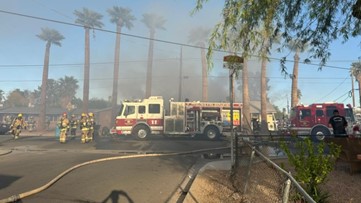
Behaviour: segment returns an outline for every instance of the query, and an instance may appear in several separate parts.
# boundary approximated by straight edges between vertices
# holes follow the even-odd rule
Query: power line
[[[39,82],[42,80],[36,80],[32,79],[34,80],[0,80],[0,83],[6,82],[7,83],[11,83],[30,82]],[[145,78],[143,77],[138,75],[136,76],[124,77],[120,77],[119,80],[133,80]],[[197,79],[202,77],[201,75],[197,75],[191,74],[193,75],[184,75],[184,76],[183,80],[192,79]],[[218,75],[211,75],[207,78],[214,79],[228,79],[229,77],[230,76]],[[104,81],[102,80],[108,81],[113,79],[113,77],[103,77],[101,78],[92,78],[89,80],[94,81]],[[175,78],[179,76],[169,75],[156,75],[152,77],[155,78],[161,79],[165,78],[169,78],[173,77]],[[313,84],[325,84],[325,82],[320,82],[314,81],[312,82],[308,82],[308,84],[312,83]],[[283,77],[268,77],[266,78],[275,79],[283,79]],[[345,79],[343,78],[323,78],[324,80],[335,79]],[[258,77],[247,77],[250,79],[261,79]],[[84,79],[82,78],[80,79],[76,79],[79,81],[83,81]],[[346,80],[343,80],[340,85],[342,84]],[[332,81],[331,84],[334,84],[334,81]],[[287,83],[289,81],[283,80]],[[298,79],[302,79],[304,78],[300,78]],[[312,79],[316,79],[318,78],[314,78]],[[304,79],[307,80],[307,78]],[[144,75],[145,77],[145,72]]]
[[[93,27],[89,29],[91,29],[114,34],[119,34],[130,37],[139,38],[137,39],[151,40],[164,43],[175,45],[190,47],[195,48],[205,49],[204,47],[193,45],[176,42],[158,39],[154,38],[154,39],[147,37],[132,34],[122,33],[124,32],[119,32],[98,28]],[[0,10],[0,13],[4,13],[18,16],[30,18],[39,20],[57,23],[67,25],[84,28],[84,25],[76,24],[77,23],[72,23],[56,20],[39,17],[22,14],[8,11]],[[229,53],[225,51],[219,50],[219,51],[227,53]]]
[[[4,64],[0,64],[0,70],[2,66],[3,67],[43,67],[43,64],[14,64],[8,65]],[[56,66],[84,66],[84,63],[66,63],[62,64],[49,64],[49,67]],[[107,62],[94,62],[89,64],[92,65],[109,65],[109,64],[113,65],[115,63],[111,61]],[[179,58],[164,58],[162,59],[155,59],[152,61],[169,61],[173,60],[178,62]],[[119,62],[122,63],[134,63],[143,62],[147,62],[147,60],[142,60],[138,59],[140,60],[130,60]],[[200,60],[200,58],[185,58],[188,60]]]
[[[50,8],[36,0],[31,0],[34,2],[38,4],[47,9],[48,9],[53,12],[58,14],[59,15],[60,15],[67,18],[71,20],[73,20],[73,18],[71,18],[71,17],[64,14],[52,8]]]
[[[350,92],[351,91],[348,91],[342,95],[334,100],[335,101],[336,101],[345,96],[346,94],[348,99],[350,96],[349,97]]]
[[[336,89],[340,87],[348,78],[347,76],[343,81],[332,90],[327,94],[316,101],[320,101],[320,100],[325,98],[331,94],[335,91],[336,91]]]
[[[137,35],[124,33],[122,32],[118,32],[94,27],[90,29],[116,34],[120,34],[125,36],[132,37],[145,40],[151,40],[164,43],[169,44],[187,47],[202,49],[207,49],[207,48],[199,46],[182,43],[172,41],[157,39],[156,38],[152,39],[151,38]],[[27,15],[8,11],[2,10],[0,10],[0,13],[4,13],[8,14],[13,15],[29,18],[45,21],[57,23],[67,25],[84,28],[84,26],[79,24],[72,23],[56,20],[45,18]],[[340,69],[349,70],[349,68],[339,67],[338,66],[322,65],[322,67],[332,68],[336,69]],[[316,66],[320,67],[320,64],[309,63],[303,62],[299,62],[299,63],[307,65]],[[226,53],[228,54],[229,52],[224,50],[216,49],[213,51],[217,52]],[[271,60],[274,60],[281,61],[281,59],[273,57],[267,57]],[[286,59],[285,62],[294,62],[294,60],[290,60]],[[256,55],[251,55],[249,56],[260,58],[260,56]]]

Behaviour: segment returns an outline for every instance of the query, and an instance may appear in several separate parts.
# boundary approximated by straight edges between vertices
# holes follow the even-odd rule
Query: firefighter
[[[79,126],[82,132],[81,137],[81,143],[85,143],[87,139],[85,138],[87,138],[89,129],[87,125],[88,124],[87,120],[88,121],[87,115],[84,113],[82,113],[81,116],[81,118],[79,122]]]
[[[76,131],[78,126],[79,121],[77,120],[74,114],[71,116],[70,123],[70,134],[72,139],[75,139],[76,135]]]
[[[36,124],[34,119],[33,116],[30,116],[30,117],[27,123],[28,127],[28,131],[31,132],[35,129],[35,124]]]
[[[27,125],[23,118],[21,113],[19,113],[17,117],[13,120],[10,126],[11,132],[11,133],[14,137],[14,139],[18,139],[20,135],[21,131],[21,129],[26,128],[27,126]]]
[[[58,122],[58,126],[60,130],[60,140],[59,138],[60,143],[64,143],[66,142],[67,132],[69,128],[69,121],[67,117],[67,113],[65,111],[62,115],[62,116]]]
[[[329,126],[333,128],[333,133],[335,136],[336,137],[347,137],[347,136],[346,128],[348,124],[345,117],[340,115],[338,110],[336,108],[333,112],[333,116],[329,119]]]
[[[87,135],[87,140],[85,141],[90,142],[93,140],[94,134],[94,130],[95,124],[94,115],[91,111],[89,114],[88,112],[88,119],[87,123],[88,123],[87,125],[89,129],[88,136]]]

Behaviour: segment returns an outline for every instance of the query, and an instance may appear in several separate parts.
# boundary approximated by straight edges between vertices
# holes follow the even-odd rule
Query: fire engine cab
[[[329,119],[333,116],[333,112],[336,108],[339,111],[340,115],[345,116],[348,123],[347,131],[350,135],[352,132],[352,127],[355,121],[352,109],[350,105],[345,106],[341,103],[335,103],[331,102],[329,103],[318,103],[307,105],[298,105],[292,108],[291,111],[290,120],[291,124],[290,129],[291,134],[299,135],[304,136],[312,136],[312,140],[323,140],[325,136],[330,136],[333,130],[328,126]]]
[[[219,138],[224,132],[230,131],[230,104],[225,102],[177,102],[170,100],[169,103],[169,110],[166,111],[164,107],[164,99],[160,96],[152,96],[147,99],[132,101],[125,100],[122,104],[119,114],[116,118],[116,134],[121,135],[132,135],[141,140],[147,138],[152,134],[175,135],[188,135],[192,136],[199,135],[203,135],[212,140]],[[233,125],[235,128],[241,126],[241,113],[242,103],[233,103]]]

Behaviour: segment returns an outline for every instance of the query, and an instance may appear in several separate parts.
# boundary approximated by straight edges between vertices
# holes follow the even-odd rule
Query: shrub
[[[293,175],[295,178],[310,196],[317,202],[326,202],[327,198],[329,197],[329,193],[326,191],[321,191],[320,185],[326,182],[328,174],[333,170],[336,159],[339,157],[340,151],[340,146],[335,145],[332,143],[328,145],[323,141],[316,143],[314,143],[308,138],[304,139],[298,139],[294,142],[289,145],[283,141],[281,143],[281,147],[287,155],[290,165],[294,167],[295,173]]]

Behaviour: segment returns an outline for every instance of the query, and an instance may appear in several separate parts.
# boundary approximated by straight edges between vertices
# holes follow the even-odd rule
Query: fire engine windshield
[[[346,108],[345,111],[346,116],[345,114],[345,116],[348,121],[354,122],[355,120],[355,119],[352,108]]]
[[[121,116],[122,112],[123,112],[124,106],[125,105],[121,104],[119,111],[117,115],[120,116]]]

